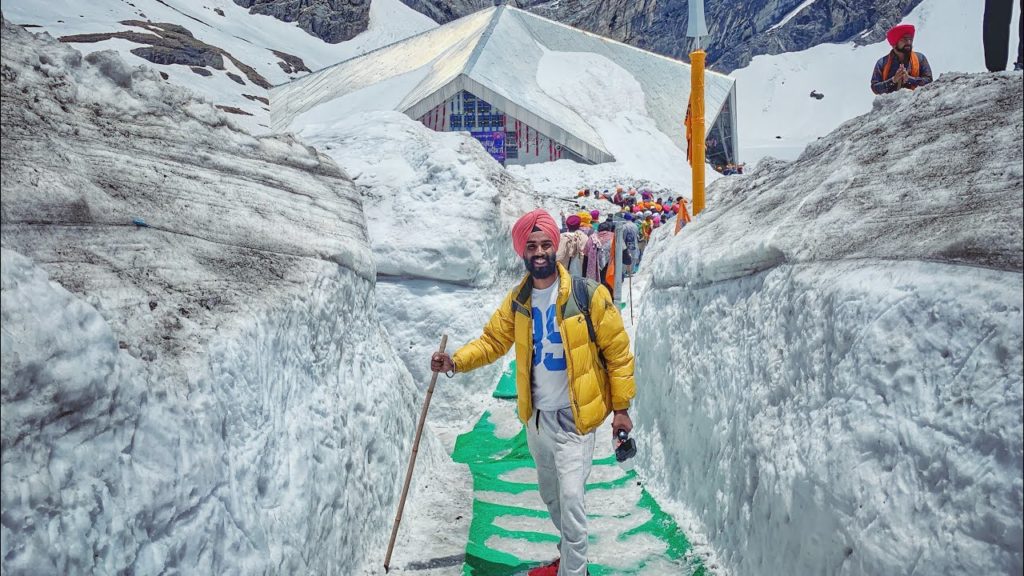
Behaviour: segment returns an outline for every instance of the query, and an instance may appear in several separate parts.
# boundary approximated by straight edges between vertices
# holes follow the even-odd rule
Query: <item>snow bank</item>
[[[5,21],[3,26],[2,365],[2,556],[11,573],[224,572],[354,573],[365,560],[364,548],[383,546],[392,515],[418,411],[417,392],[380,327],[373,288],[375,274],[357,189],[332,161],[289,138],[255,138],[233,129],[221,113],[146,69],[128,67],[113,53],[82,55],[66,46],[35,38]],[[419,457],[428,463],[441,453],[429,433]]]
[[[393,345],[422,389],[429,380],[429,356],[436,351],[442,334],[449,334],[449,353],[480,334],[491,314],[524,271],[522,263],[511,248],[510,226],[525,212],[546,205],[557,215],[558,203],[535,194],[526,182],[510,175],[467,133],[437,133],[398,112],[371,112],[354,116],[341,113],[331,115],[322,107],[299,117],[292,126],[303,140],[326,152],[350,175],[362,194],[369,236],[378,273],[377,291],[382,315]],[[503,366],[498,363],[450,381],[442,376],[432,402],[430,424],[452,448],[456,435],[470,428],[479,414],[480,401],[489,396]]]
[[[753,273],[786,262],[791,264],[854,259],[908,260],[913,259],[986,267],[1019,272],[1023,269],[1021,218],[1024,214],[1020,200],[1024,171],[1022,166],[1021,83],[1018,75],[960,75],[951,75],[913,94],[907,91],[879,97],[873,113],[851,120],[824,139],[814,142],[795,163],[769,162],[747,177],[723,178],[707,192],[711,208],[685,234],[672,239],[674,247],[654,276],[658,286],[710,283]]]
[[[35,1],[31,0],[8,0],[3,7],[5,17],[16,23],[33,26],[56,37],[122,31],[140,32],[141,28],[120,23],[124,21],[145,21],[176,24],[185,28],[198,40],[224,50],[252,68],[273,85],[284,83],[304,74],[284,65],[277,51],[298,57],[309,70],[315,71],[397,41],[437,27],[435,22],[397,0],[371,0],[367,30],[346,42],[329,44],[299,28],[294,22],[285,22],[271,16],[254,14],[231,0],[213,0],[200,3],[184,0],[97,0],[84,4],[70,0]],[[208,69],[210,76],[200,76],[184,65],[159,65],[130,52],[143,45],[120,39],[112,39],[94,43],[74,43],[74,47],[85,53],[114,49],[130,65],[143,65],[163,72],[171,83],[189,88],[214,103],[240,109],[251,115],[236,115],[233,120],[253,133],[268,133],[270,116],[268,107],[255,97],[266,98],[269,90],[251,83],[241,85],[227,76],[228,72],[240,73],[230,61],[225,61],[225,70]]]
[[[874,112],[851,121],[809,148],[795,163],[766,162],[752,175],[722,179],[709,190],[708,209],[678,236],[668,237],[652,256],[653,283],[641,307],[637,344],[639,433],[654,440],[639,464],[654,484],[689,506],[700,517],[725,566],[739,573],[774,574],[1019,573],[1022,568],[1022,398],[1024,394],[1022,314],[1022,109],[1024,94],[1018,75],[949,75],[922,90],[879,98]]]
[[[301,138],[323,150],[347,172],[362,191],[370,240],[379,275],[434,279],[454,284],[478,287],[491,285],[500,273],[522,268],[511,247],[509,232],[512,222],[539,202],[524,181],[510,177],[468,133],[437,133],[397,112],[372,112],[325,123],[323,118],[311,125],[292,124]]]

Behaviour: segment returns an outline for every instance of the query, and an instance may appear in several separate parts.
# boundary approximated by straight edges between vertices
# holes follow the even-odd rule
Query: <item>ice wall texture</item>
[[[504,296],[525,273],[523,264],[511,247],[510,232],[513,223],[527,211],[546,205],[557,216],[556,202],[534,192],[526,180],[507,174],[468,133],[437,133],[396,111],[349,114],[340,108],[325,110],[318,123],[293,125],[303,139],[334,158],[362,191],[368,231],[378,276],[376,291],[381,314],[393,346],[418,384],[429,382],[429,356],[436,350],[442,333],[449,334],[449,353],[478,335]],[[429,424],[437,429],[457,421],[469,424],[480,414],[474,393],[489,397],[502,366],[498,363],[452,380],[441,378],[432,400]]]
[[[380,326],[373,290],[374,274],[359,195],[346,175],[330,160],[287,138],[255,138],[234,129],[217,110],[141,68],[129,68],[113,53],[81,54],[3,23],[2,362],[2,554],[5,573],[354,573],[363,560],[362,549],[382,545],[388,528],[418,408],[411,379],[394,354]],[[434,441],[426,439],[420,458],[433,459]]]
[[[1022,320],[1022,87],[1019,75],[948,75],[924,89],[877,98],[874,111],[843,125],[792,163],[767,162],[753,175],[720,179],[709,191],[709,210],[679,235],[652,243],[653,286],[642,307],[638,337],[638,421],[642,432],[660,440],[640,460],[652,479],[696,511],[724,562],[739,574],[1010,574],[1022,571]]]

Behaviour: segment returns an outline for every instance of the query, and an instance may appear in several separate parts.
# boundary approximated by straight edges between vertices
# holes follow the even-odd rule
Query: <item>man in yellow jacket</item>
[[[590,284],[587,289],[589,315],[576,303],[572,276],[555,260],[560,234],[554,219],[544,210],[536,210],[521,217],[512,228],[513,248],[523,258],[528,274],[506,297],[478,338],[461,347],[453,356],[435,352],[430,365],[434,371],[466,372],[498,360],[515,344],[517,367],[518,416],[526,426],[528,445],[537,467],[539,492],[560,535],[559,556],[551,565],[530,572],[535,576],[586,576],[588,532],[583,490],[591,468],[597,429],[613,411],[612,429],[613,439],[619,430],[632,431],[632,423],[627,411],[635,394],[634,361],[619,310],[605,286]]]

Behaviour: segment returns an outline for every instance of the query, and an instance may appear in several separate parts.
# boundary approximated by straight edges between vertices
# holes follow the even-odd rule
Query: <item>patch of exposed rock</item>
[[[119,22],[124,25],[142,28],[150,33],[127,31],[70,35],[60,37],[59,41],[67,43],[89,43],[118,38],[145,45],[130,51],[135,55],[157,64],[167,65],[176,64],[197,67],[208,67],[225,71],[224,58],[230,60],[254,84],[266,89],[271,88],[271,83],[250,66],[242,62],[225,50],[196,39],[188,29],[176,24],[147,22],[136,20],[126,20]]]
[[[251,101],[257,101],[269,106],[269,98],[255,95],[245,94],[241,95]]]
[[[368,28],[370,0],[234,0],[236,4],[249,9],[250,13],[268,15],[286,22],[294,22],[305,31],[330,43],[337,43],[349,40]]]
[[[311,71],[300,57],[277,50],[272,50],[270,51],[281,60],[278,63],[284,72],[288,74],[295,74],[301,72],[311,72]]]

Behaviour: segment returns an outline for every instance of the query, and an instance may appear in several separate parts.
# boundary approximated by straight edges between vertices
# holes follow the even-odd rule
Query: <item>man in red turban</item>
[[[915,32],[914,26],[909,24],[898,24],[890,29],[887,33],[887,39],[892,48],[891,52],[879,60],[874,67],[871,83],[871,89],[876,94],[882,94],[894,92],[902,88],[912,89],[932,82],[932,73],[929,63],[923,54],[912,50]]]
[[[482,335],[459,348],[452,356],[440,351],[431,357],[431,370],[453,376],[491,363],[503,357],[510,348],[515,347],[518,418],[526,425],[528,448],[535,461],[540,495],[560,536],[558,556],[552,563],[529,570],[529,576],[586,575],[588,563],[589,522],[584,497],[592,462],[597,432],[612,412],[611,433],[621,444],[633,426],[627,411],[635,394],[634,360],[619,310],[606,286],[571,275],[555,258],[560,236],[555,221],[545,210],[535,210],[521,217],[512,228],[513,247],[525,263],[528,274],[512,288],[484,328]]]

